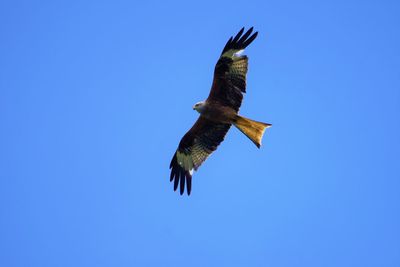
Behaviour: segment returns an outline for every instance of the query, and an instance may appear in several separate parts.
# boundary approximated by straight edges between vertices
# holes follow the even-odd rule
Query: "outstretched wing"
[[[252,26],[247,32],[243,34],[245,28],[242,28],[234,38],[232,37],[228,40],[215,67],[212,87],[208,99],[209,100],[215,101],[227,106],[231,107],[237,112],[240,108],[244,93],[246,92],[246,76],[248,68],[248,59],[246,55],[241,55],[246,47],[257,37],[258,31],[252,34],[253,28]]]
[[[184,191],[186,181],[187,189],[187,194],[190,195],[193,170],[197,170],[199,167],[223,140],[231,125],[229,124],[216,123],[206,119],[206,118],[200,116],[199,118],[190,130],[184,135],[179,144],[178,148],[173,157],[170,164],[171,173],[170,178],[170,182],[174,181],[174,190],[176,190],[180,184],[180,194],[182,195]]]

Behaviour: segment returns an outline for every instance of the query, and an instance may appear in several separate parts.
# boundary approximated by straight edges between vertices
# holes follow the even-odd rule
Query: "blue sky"
[[[400,66],[399,3],[395,1],[256,1],[241,2],[205,0],[200,2],[70,1],[4,1],[0,3],[1,60],[0,65],[0,266],[308,266],[400,266]],[[169,162],[181,138],[198,116],[190,107],[208,96],[214,65],[227,39],[242,27],[254,26],[260,35],[245,52],[249,57],[248,90],[240,112],[245,116],[274,124],[264,137],[262,149],[258,149],[236,129],[232,129],[224,142],[194,175],[192,196],[180,196],[169,182]]]

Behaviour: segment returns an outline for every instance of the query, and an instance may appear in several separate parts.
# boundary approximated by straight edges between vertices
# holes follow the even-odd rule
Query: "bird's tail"
[[[261,122],[253,121],[253,120],[236,115],[235,120],[233,124],[243,133],[244,133],[259,149],[261,145],[261,141],[266,128],[268,128],[272,126],[271,124]]]

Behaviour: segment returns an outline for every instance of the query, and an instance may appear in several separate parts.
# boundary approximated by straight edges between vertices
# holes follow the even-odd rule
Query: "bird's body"
[[[217,147],[223,140],[230,127],[234,125],[250,139],[257,147],[261,147],[261,140],[265,130],[272,125],[255,121],[242,117],[238,113],[246,88],[246,78],[248,63],[248,57],[242,54],[244,50],[257,36],[257,32],[251,35],[253,28],[251,28],[243,35],[244,29],[243,27],[236,36],[229,39],[223,50],[214,70],[214,78],[210,94],[206,100],[196,103],[192,108],[200,113],[200,117],[188,132],[182,138],[170,164],[171,172],[170,180],[174,182],[174,191],[180,186],[180,193],[183,194],[186,182],[188,195],[190,195],[191,190],[193,170],[197,170],[198,168]]]
[[[231,107],[223,105],[215,101],[211,100],[201,101],[202,104],[196,108],[193,108],[201,114],[201,116],[209,120],[214,122],[230,124],[234,122],[235,115],[238,113]]]

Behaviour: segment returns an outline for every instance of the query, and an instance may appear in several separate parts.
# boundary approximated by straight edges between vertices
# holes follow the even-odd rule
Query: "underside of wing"
[[[192,178],[193,171],[198,169],[200,166],[207,158],[218,146],[223,140],[231,125],[229,124],[216,123],[208,120],[200,116],[199,118],[193,126],[184,136],[181,140],[177,150],[172,159],[170,165],[171,172],[170,181],[174,181],[174,191],[180,186],[180,194],[184,194],[185,184],[186,182],[187,192],[189,196],[191,192]]]
[[[241,29],[235,37],[231,37],[226,44],[216,65],[214,72],[214,78],[210,94],[208,99],[216,101],[224,105],[231,107],[238,112],[244,95],[242,94],[246,92],[246,76],[248,69],[248,57],[242,54],[244,50],[257,36],[258,32],[252,33],[253,27],[243,34],[244,28]]]

